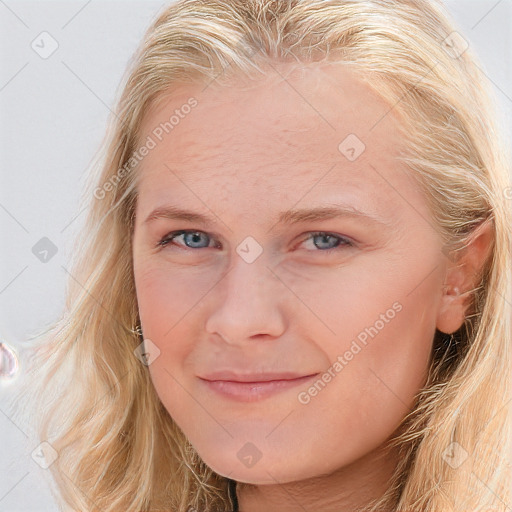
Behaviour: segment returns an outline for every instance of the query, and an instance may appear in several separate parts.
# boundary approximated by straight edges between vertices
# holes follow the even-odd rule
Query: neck
[[[398,460],[396,453],[386,450],[381,447],[352,463],[329,474],[292,482],[263,485],[255,485],[243,483],[237,483],[237,495],[240,512],[295,512],[299,510],[320,510],[324,512],[353,512],[357,510],[365,510],[371,502],[383,496],[388,487]],[[379,512],[391,512],[392,508],[384,509],[379,507]]]

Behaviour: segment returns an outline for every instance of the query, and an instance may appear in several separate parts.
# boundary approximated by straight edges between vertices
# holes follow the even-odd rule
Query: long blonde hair
[[[510,157],[497,109],[478,61],[437,0],[181,0],[166,7],[151,24],[124,77],[121,93],[84,199],[90,213],[76,247],[68,285],[66,308],[60,320],[27,353],[27,384],[17,400],[26,404],[36,422],[39,439],[48,441],[60,455],[50,468],[56,487],[56,495],[69,509],[134,512],[160,510],[183,512],[233,509],[228,479],[213,472],[202,461],[159,401],[146,368],[133,354],[140,341],[136,329],[138,316],[132,266],[131,239],[137,194],[135,154],[143,115],[159,94],[172,89],[173,83],[226,83],[235,76],[265,77],[265,64],[276,60],[303,63],[334,60],[350,66],[399,116],[408,151],[402,158],[424,191],[435,222],[446,243],[446,256],[455,259],[475,227],[486,220],[492,223],[494,241],[479,284],[471,293],[471,306],[463,327],[450,337],[436,330],[428,381],[418,395],[414,409],[405,417],[398,436],[389,441],[401,451],[400,461],[386,494],[368,509],[431,512],[507,511],[510,506],[510,410],[511,272]],[[455,450],[458,463],[450,463]]]

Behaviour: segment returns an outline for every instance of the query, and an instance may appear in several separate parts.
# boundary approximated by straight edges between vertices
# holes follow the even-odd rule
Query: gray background
[[[48,326],[57,318],[63,308],[68,259],[73,239],[85,216],[77,207],[86,172],[104,136],[107,118],[128,60],[141,39],[146,28],[166,2],[158,1],[0,1],[0,30],[2,63],[0,70],[1,153],[0,226],[2,237],[0,256],[0,339],[19,349],[22,343]],[[480,56],[484,70],[502,106],[504,123],[512,136],[512,0],[451,0],[445,2],[454,17],[460,31]],[[9,383],[0,381],[0,511],[57,511],[45,480],[48,474],[33,461],[30,455],[37,445],[26,426],[14,423],[9,416],[6,397],[16,384],[16,379]],[[57,253],[47,262],[40,261],[32,252],[33,247],[42,237],[48,237],[57,248]],[[58,43],[58,49],[45,60],[30,45],[41,45],[39,35],[46,30]],[[43,48],[51,48],[48,38]]]

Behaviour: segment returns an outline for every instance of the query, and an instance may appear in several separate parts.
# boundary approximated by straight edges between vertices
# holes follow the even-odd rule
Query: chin
[[[259,449],[250,442],[244,443],[236,441],[223,446],[217,445],[216,450],[201,450],[196,448],[201,458],[213,471],[222,476],[240,482],[256,485],[286,483],[316,476],[324,471],[326,467],[312,467],[315,465],[312,460],[310,466],[306,460],[301,464],[298,457],[275,449],[265,448]]]
[[[218,474],[224,477],[229,478],[238,482],[256,485],[266,485],[280,483],[285,483],[297,480],[301,478],[282,468],[277,468],[273,465],[265,464],[260,460],[253,468],[244,467],[240,464],[232,466],[226,461],[218,461],[214,464],[207,464],[210,468]]]

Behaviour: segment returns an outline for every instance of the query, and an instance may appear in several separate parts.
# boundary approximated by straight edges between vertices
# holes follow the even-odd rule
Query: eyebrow
[[[359,210],[351,206],[324,206],[306,209],[293,209],[282,212],[279,216],[277,224],[293,225],[303,222],[307,222],[327,220],[337,218],[356,218],[366,222],[388,227],[390,223],[382,219]],[[144,223],[149,223],[155,220],[160,219],[178,220],[198,223],[205,226],[215,223],[215,217],[198,213],[193,211],[172,206],[159,207],[152,211],[145,220]]]

